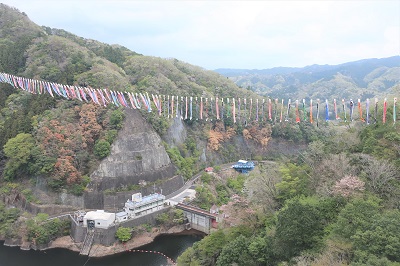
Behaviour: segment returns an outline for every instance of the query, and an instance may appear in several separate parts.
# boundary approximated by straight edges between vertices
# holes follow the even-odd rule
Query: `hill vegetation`
[[[187,135],[182,142],[172,145],[164,144],[169,156],[184,177],[189,178],[201,167],[239,159],[245,156],[260,162],[249,176],[223,171],[215,167],[217,175],[202,174],[200,185],[196,189],[198,197],[193,203],[206,209],[216,204],[224,218],[218,230],[189,248],[178,260],[179,265],[400,265],[399,207],[400,195],[400,131],[397,124],[377,122],[368,126],[364,123],[322,123],[318,126],[305,122],[272,123],[264,120],[253,123],[233,123],[231,115],[220,121],[191,120],[184,124]],[[63,30],[36,26],[24,13],[0,3],[0,71],[39,80],[117,90],[181,96],[261,98],[255,92],[278,98],[326,97],[363,98],[398,92],[398,56],[384,61],[376,60],[366,68],[363,62],[345,64],[340,66],[311,66],[301,70],[286,68],[269,70],[263,79],[259,73],[251,73],[253,80],[237,84],[254,90],[242,89],[225,77],[178,60],[144,56],[118,45],[111,45],[81,38]],[[124,122],[124,110],[111,105],[106,108],[91,104],[16,91],[9,85],[0,84],[0,167],[2,178],[0,184],[0,197],[4,204],[0,204],[0,236],[15,237],[24,228],[30,241],[41,244],[64,234],[67,226],[58,221],[43,223],[46,218],[42,213],[35,217],[10,206],[19,198],[41,203],[30,190],[41,181],[53,192],[67,191],[80,196],[90,180],[89,176],[101,159],[109,156],[110,148]],[[174,130],[177,122],[149,113],[144,117],[162,137],[170,131]],[[274,139],[284,140],[293,152],[286,154],[268,150],[267,146]],[[393,109],[389,106],[387,120],[391,122]]]
[[[214,72],[173,59],[165,59],[141,55],[118,45],[111,45],[79,37],[63,30],[37,26],[23,13],[14,8],[0,4],[0,34],[1,38],[0,71],[19,76],[64,84],[86,86],[134,92],[146,92],[159,95],[194,96],[210,97],[216,95],[224,97],[233,97],[239,95],[243,97],[258,96],[251,92],[237,87],[234,83]],[[0,144],[5,147],[2,162],[4,169],[0,169],[4,180],[17,182],[38,176],[45,178],[49,186],[55,191],[66,189],[75,194],[81,194],[88,181],[88,177],[100,160],[109,154],[111,145],[123,123],[124,111],[113,106],[101,108],[92,104],[53,98],[48,95],[30,95],[13,89],[8,85],[1,84]],[[166,119],[150,114],[148,120],[160,134],[165,133],[169,123]],[[19,149],[21,154],[16,154],[12,151]]]
[[[379,124],[367,127],[359,125],[351,128],[331,127],[317,133],[305,151],[295,156],[270,162],[259,162],[255,170],[247,176],[229,175],[223,179],[223,174],[202,177],[202,184],[197,188],[198,196],[195,203],[208,209],[213,203],[219,206],[220,214],[223,219],[217,230],[185,251],[178,259],[178,265],[400,265],[400,235],[398,231],[400,212],[400,192],[399,157],[400,132],[398,128],[391,125]]]

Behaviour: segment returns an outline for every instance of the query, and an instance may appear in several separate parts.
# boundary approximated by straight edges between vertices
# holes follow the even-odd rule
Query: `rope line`
[[[247,120],[257,122],[261,122],[268,121],[274,124],[277,122],[277,114],[280,110],[280,123],[289,121],[314,123],[313,99],[309,99],[309,104],[307,109],[305,99],[302,100],[302,109],[300,109],[299,100],[292,101],[288,98],[285,115],[283,114],[284,110],[284,99],[281,99],[280,107],[278,105],[278,99],[275,99],[275,105],[272,104],[272,100],[268,97],[268,113],[264,113],[264,108],[265,98],[261,97],[256,98],[255,105],[253,109],[253,98],[242,98],[244,104],[243,113],[241,111],[241,98],[237,97],[233,98],[215,97],[215,116],[213,109],[213,97],[210,98],[210,102],[211,116],[208,112],[208,98],[202,97],[169,95],[163,95],[151,94],[151,98],[148,92],[140,92],[136,93],[103,89],[94,89],[90,87],[86,87],[60,84],[52,82],[30,79],[0,72],[0,83],[5,83],[10,85],[16,89],[20,89],[31,94],[48,94],[52,97],[58,96],[70,100],[78,100],[82,102],[98,104],[105,107],[109,105],[121,106],[128,108],[143,110],[150,112],[155,111],[160,116],[171,118],[179,118],[183,120],[203,120],[208,121],[228,119],[232,114],[233,123],[243,123],[247,126]],[[358,107],[358,111],[357,120],[369,125],[371,113],[370,111],[369,99],[365,99],[365,105],[361,103],[361,98],[356,103],[351,99],[348,100],[342,99],[342,111],[339,116],[336,99],[331,103],[327,98],[325,101],[325,123],[333,117],[333,120],[342,120],[347,123],[347,110],[349,110],[349,122],[354,121],[355,108]],[[385,98],[382,105],[382,124],[386,123],[387,110],[388,100]],[[395,124],[397,119],[397,98],[393,96],[393,124]],[[375,104],[373,107],[373,118],[375,124],[377,122],[378,112],[378,99],[375,97]],[[318,98],[316,104],[316,111],[315,122],[319,125],[319,119],[320,103]],[[261,115],[259,108],[259,98],[262,98],[261,107]],[[247,110],[247,100],[249,100],[249,107]],[[195,106],[193,106],[193,100],[195,100]],[[240,116],[244,117],[243,122]],[[237,104],[238,110],[235,109]],[[329,106],[333,106],[332,110]]]

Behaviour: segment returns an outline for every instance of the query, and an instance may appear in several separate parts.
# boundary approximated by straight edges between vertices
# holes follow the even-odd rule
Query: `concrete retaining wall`
[[[84,241],[87,230],[87,228],[82,226],[83,225],[78,225],[76,222],[72,221],[71,222],[71,229],[70,234],[75,243],[80,243]]]
[[[32,215],[36,215],[39,213],[46,213],[50,215],[55,215],[57,214],[70,212],[78,210],[78,208],[73,206],[58,205],[56,204],[39,205],[33,204],[35,203],[28,202],[27,203],[25,199],[22,199],[20,203],[22,208],[30,213],[34,214]]]
[[[162,192],[163,195],[168,195],[182,187],[184,185],[184,181],[182,176],[175,176],[168,179],[161,180],[154,188],[153,186],[145,187],[140,190],[117,192],[111,195],[104,194],[103,191],[95,191],[85,192],[84,196],[85,204],[85,209],[103,209],[107,211],[115,212],[122,209],[126,201],[131,198],[132,194],[139,192],[144,196],[151,194],[155,192],[160,193]]]

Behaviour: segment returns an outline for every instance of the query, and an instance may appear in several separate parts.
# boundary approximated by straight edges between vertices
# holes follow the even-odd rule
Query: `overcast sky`
[[[207,69],[228,68],[263,69],[281,66],[290,67],[301,67],[314,64],[337,64],[369,58],[380,58],[400,55],[400,0],[360,1],[201,1],[160,1],[84,0],[1,0],[5,4],[15,7],[24,12],[37,24],[66,30],[81,37],[93,39],[106,43],[122,45],[138,53],[165,58],[175,58]]]

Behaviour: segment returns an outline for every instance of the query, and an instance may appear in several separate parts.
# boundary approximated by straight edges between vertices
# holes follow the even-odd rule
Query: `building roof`
[[[134,207],[136,208],[147,204],[161,200],[165,200],[165,196],[161,194],[156,193],[145,196],[141,198],[143,199],[139,202],[136,202],[129,200],[125,203],[125,206],[130,208]]]
[[[176,207],[185,211],[191,212],[193,213],[200,214],[200,215],[212,218],[217,218],[217,215],[209,212],[200,208],[193,206],[180,203],[179,202],[176,206]]]
[[[236,164],[232,165],[232,168],[237,168],[246,169],[250,169],[252,170],[255,166],[254,162],[250,161],[239,160]]]
[[[206,170],[204,171],[208,172],[212,172],[214,170],[213,167],[208,167],[204,169]]]
[[[123,212],[120,212],[116,213],[116,217],[123,217],[127,215],[127,212],[121,211]]]
[[[114,220],[115,218],[115,213],[111,213],[105,212],[102,210],[98,210],[96,211],[90,211],[85,214],[84,219],[91,220]]]

